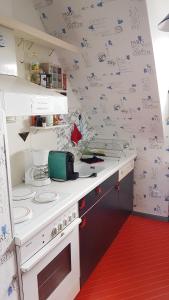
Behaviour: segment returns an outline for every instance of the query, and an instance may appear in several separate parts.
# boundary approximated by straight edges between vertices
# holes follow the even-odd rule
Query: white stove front
[[[54,300],[58,299],[67,300],[73,300],[79,291],[80,289],[80,274],[79,251],[79,225],[81,221],[78,217],[75,220],[45,246],[21,266],[22,292],[22,300],[29,300],[31,299],[36,300]]]
[[[79,238],[79,225],[81,221],[78,217],[78,207],[77,203],[70,206],[67,205],[71,194],[61,193],[58,198],[54,201],[46,203],[39,203],[31,199],[27,199],[19,201],[15,201],[15,205],[23,205],[32,210],[32,219],[26,221],[15,225],[16,243],[17,255],[20,272],[20,280],[22,300],[54,300],[58,299],[67,300],[73,300],[80,288]]]

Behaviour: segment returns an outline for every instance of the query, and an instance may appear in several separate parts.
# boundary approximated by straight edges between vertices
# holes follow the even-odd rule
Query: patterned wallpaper
[[[34,0],[34,3],[46,31],[57,37],[75,44],[80,47],[81,54],[77,55],[67,54],[63,56],[63,62],[68,72],[73,94],[81,104],[88,117],[89,122],[94,128],[99,137],[126,139],[130,142],[131,147],[136,147],[138,154],[135,171],[135,191],[134,210],[140,212],[162,216],[168,216],[169,181],[169,164],[168,155],[169,147],[168,136],[163,136],[163,126],[160,105],[152,46],[145,0],[66,0],[62,1],[56,0]]]

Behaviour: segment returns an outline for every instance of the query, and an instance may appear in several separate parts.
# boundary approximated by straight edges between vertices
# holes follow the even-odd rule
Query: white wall
[[[36,12],[34,8],[31,0],[12,0],[12,5],[13,15],[15,18],[41,30],[43,30],[43,26],[38,17]]]
[[[43,30],[43,26],[37,15],[37,14],[33,6],[32,1],[28,0],[0,0],[0,15],[6,16],[10,16],[26,23],[39,29]]]
[[[0,0],[0,14],[3,15],[8,16],[12,16],[12,0],[7,0],[3,1],[5,0]]]
[[[150,1],[152,0],[146,0],[147,4],[148,13],[153,46],[157,77],[159,90],[161,107],[164,127],[166,130],[165,125],[166,120],[169,116],[168,103],[169,78],[169,32],[163,32],[158,29],[158,23],[163,20],[165,16],[169,13],[169,1],[167,0],[156,0]]]

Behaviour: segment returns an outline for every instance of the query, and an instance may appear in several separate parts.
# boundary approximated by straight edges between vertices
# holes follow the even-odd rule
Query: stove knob
[[[75,219],[76,217],[76,212],[73,212],[72,214],[72,218]]]
[[[61,224],[62,223],[58,224],[58,230],[59,232],[63,229],[63,225]]]
[[[72,220],[72,216],[70,214],[68,217],[68,221],[71,222]]]
[[[63,221],[63,225],[64,227],[67,226],[68,222],[67,219],[64,219]]]
[[[53,237],[57,235],[58,234],[58,230],[57,227],[54,227],[51,233],[52,238]]]

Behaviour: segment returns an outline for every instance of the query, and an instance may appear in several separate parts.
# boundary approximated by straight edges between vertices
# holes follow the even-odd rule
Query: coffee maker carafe
[[[48,172],[48,159],[49,151],[47,150],[32,150],[30,154],[31,154],[31,159],[30,157],[31,162],[25,169],[25,182],[26,184],[30,184],[36,186],[43,186],[47,185],[51,183]]]

